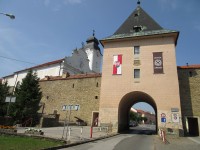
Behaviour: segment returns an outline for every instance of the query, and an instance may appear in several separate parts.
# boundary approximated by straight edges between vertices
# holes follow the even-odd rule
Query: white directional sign
[[[16,101],[16,97],[13,97],[9,96],[11,97],[6,97],[5,103],[6,102],[10,103],[10,102],[14,103]]]
[[[80,109],[80,105],[76,104],[78,105],[63,105],[62,108],[63,111],[69,110],[73,110],[78,111]]]

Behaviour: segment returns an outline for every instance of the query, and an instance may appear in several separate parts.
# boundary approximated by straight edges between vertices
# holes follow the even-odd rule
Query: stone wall
[[[178,69],[178,71],[180,90],[181,104],[183,111],[184,115],[191,116],[200,116],[200,87],[200,69]]]
[[[45,115],[51,114],[55,114],[56,113],[60,115],[60,121],[64,121],[67,115],[67,119],[68,121],[70,117],[70,122],[75,122],[76,120],[77,119],[73,117],[78,117],[84,121],[89,125],[91,125],[92,119],[92,113],[94,112],[98,112],[99,110],[99,99],[100,95],[101,79],[101,75],[99,74],[84,74],[86,75],[81,75],[65,76],[64,78],[60,77],[49,77],[44,80],[40,81],[40,84],[41,90],[43,94],[41,101],[44,105],[44,106],[43,110],[42,108],[39,113],[41,113]],[[78,105],[80,106],[78,110],[77,111],[73,110],[72,110],[70,115],[70,111],[63,111],[62,109],[64,105]]]
[[[73,117],[77,117],[85,121],[90,126],[92,122],[93,112],[99,112],[99,106],[101,83],[101,75],[97,74],[92,75],[88,74],[89,75],[80,75],[57,77],[48,77],[47,79],[40,81],[40,84],[43,95],[41,102],[44,108],[43,113],[41,108],[40,113],[47,115],[56,113],[60,115],[60,121],[63,121],[67,114],[67,119],[69,119],[69,111],[63,111],[62,109],[63,105],[68,105],[70,104],[75,105],[79,105],[80,109],[77,111],[71,111],[70,121],[75,123],[76,119]],[[183,123],[184,129],[186,129],[186,125],[185,116],[193,116],[200,117],[200,87],[199,89],[200,83],[200,69],[184,69],[178,68],[178,74],[180,93],[181,106]]]
[[[184,117],[199,117],[200,115],[200,69],[190,68],[191,67],[185,68],[178,67],[178,72],[179,81],[180,93],[181,105],[183,120],[183,126],[186,132],[186,118]]]

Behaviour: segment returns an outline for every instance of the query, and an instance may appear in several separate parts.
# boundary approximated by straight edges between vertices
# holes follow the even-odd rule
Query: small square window
[[[139,55],[140,53],[140,47],[138,46],[134,46],[134,55]]]
[[[134,78],[136,79],[140,78],[140,69],[134,69]]]

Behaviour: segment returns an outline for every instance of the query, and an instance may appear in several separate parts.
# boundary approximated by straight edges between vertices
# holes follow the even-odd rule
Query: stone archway
[[[129,112],[131,107],[136,103],[141,102],[145,102],[152,106],[154,108],[156,119],[156,131],[158,126],[157,121],[157,107],[155,102],[152,97],[145,93],[140,91],[135,91],[133,92],[127,93],[127,94],[123,96],[119,104],[118,111],[118,132],[123,132],[121,131],[128,130],[129,128],[129,123],[128,125],[129,117]]]

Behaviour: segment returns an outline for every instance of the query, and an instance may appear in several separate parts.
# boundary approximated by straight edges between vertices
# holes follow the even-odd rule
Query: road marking
[[[200,144],[200,141],[197,140],[190,137],[187,138],[191,140],[192,140],[192,141],[197,143]]]

